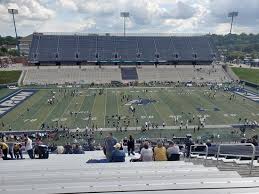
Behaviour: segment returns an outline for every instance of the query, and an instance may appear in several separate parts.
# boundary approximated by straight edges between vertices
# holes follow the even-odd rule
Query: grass
[[[8,94],[12,93],[13,91],[14,93],[14,90],[10,90],[6,88],[0,88],[0,101],[3,97],[8,96]]]
[[[208,88],[170,88],[166,89],[158,88],[147,88],[149,92],[145,92],[143,88],[120,88],[114,89],[110,88],[104,89],[100,95],[100,90],[96,89],[88,89],[84,88],[76,89],[76,96],[70,95],[74,89],[62,89],[53,88],[49,89],[40,89],[33,95],[7,114],[0,118],[0,131],[12,129],[13,130],[39,130],[43,122],[51,127],[55,127],[57,124],[71,128],[82,128],[96,126],[99,128],[112,128],[114,123],[118,124],[116,119],[112,119],[112,115],[121,115],[121,121],[118,126],[122,128],[122,132],[118,131],[114,131],[114,135],[119,140],[131,134],[137,139],[142,137],[151,138],[165,137],[170,138],[174,135],[177,136],[184,136],[188,133],[192,133],[194,138],[199,136],[205,139],[209,139],[213,136],[221,135],[219,141],[227,141],[240,139],[240,133],[231,134],[232,129],[219,129],[215,127],[214,129],[202,129],[194,133],[193,129],[154,129],[144,132],[134,130],[130,131],[125,131],[125,126],[124,121],[130,121],[129,127],[143,126],[148,121],[162,125],[163,121],[168,126],[179,125],[179,123],[175,123],[172,117],[178,115],[180,121],[182,120],[185,125],[187,119],[192,119],[194,114],[195,118],[190,125],[198,125],[198,115],[202,116],[207,115],[206,124],[210,124],[214,125],[221,124],[231,124],[238,123],[239,118],[251,120],[259,122],[259,104],[255,102],[248,100],[243,101],[242,96],[236,96],[235,100],[230,101],[229,98],[232,93],[221,91],[217,92],[215,99],[210,98]],[[154,100],[157,102],[146,105],[133,105],[136,109],[135,117],[129,110],[129,106],[126,106],[127,100],[122,100],[123,95],[129,96],[130,100],[141,98]],[[97,143],[101,143],[108,132],[104,131],[102,135],[98,131],[94,135]],[[14,92],[13,90],[5,89],[0,89],[0,98]],[[55,92],[55,96],[57,100],[53,105],[48,105],[47,100],[53,96],[52,92]],[[259,132],[259,129],[246,131],[246,138]],[[57,142],[74,142],[73,138],[68,139],[64,138],[60,138]],[[197,108],[204,108],[205,112],[200,112]],[[77,112],[77,115],[73,114],[70,112]],[[140,121],[137,125],[136,118]],[[218,107],[219,111],[213,109]],[[122,118],[128,116],[127,120]],[[91,112],[91,117],[88,116]],[[4,127],[2,125],[3,121]]]
[[[232,67],[232,69],[237,76],[242,80],[243,80],[257,84],[259,84],[259,69],[250,69],[246,68]]]
[[[22,71],[0,71],[0,84],[5,84],[18,82],[18,80],[20,76]]]
[[[77,89],[77,95],[72,96],[71,93],[74,89],[64,89],[40,89],[32,96],[0,119],[0,123],[4,122],[5,126],[0,125],[0,130],[8,130],[10,127],[13,130],[33,130],[40,129],[42,123],[54,128],[57,124],[71,128],[83,128],[87,127],[109,128],[113,127],[113,123],[117,124],[117,120],[111,117],[117,115],[121,115],[121,121],[118,126],[124,128],[126,123],[130,120],[129,127],[144,126],[146,121],[160,125],[165,122],[167,126],[180,125],[174,122],[173,116],[178,116],[180,121],[182,120],[185,126],[186,121],[192,119],[194,114],[195,118],[190,125],[198,125],[198,116],[202,116],[207,115],[206,124],[216,125],[219,124],[229,124],[238,123],[239,118],[245,118],[259,122],[259,104],[249,100],[243,101],[243,98],[239,96],[234,100],[229,100],[231,93],[222,91],[218,92],[215,99],[208,98],[208,88],[173,88],[169,89],[155,88],[148,88],[148,92],[144,92],[141,88],[124,88],[122,89],[104,89],[103,93],[99,96],[99,90],[91,89]],[[130,99],[138,99],[138,97],[147,99],[156,100],[156,102],[148,105],[134,105],[136,112],[135,116],[129,112],[129,106],[126,106],[126,99],[121,101],[122,95],[130,96]],[[56,92],[55,96],[57,100],[52,106],[47,103],[47,99],[52,97],[51,91]],[[7,90],[0,90],[0,95],[7,92]],[[206,110],[203,112],[198,111],[197,108],[202,108]],[[71,114],[71,112],[77,112],[77,115]],[[136,121],[136,117],[139,121],[137,125]],[[218,107],[219,111],[213,109]],[[88,116],[91,112],[91,117]]]

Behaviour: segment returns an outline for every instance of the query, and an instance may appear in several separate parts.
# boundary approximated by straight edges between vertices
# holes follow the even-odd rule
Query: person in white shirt
[[[27,134],[24,135],[25,139],[25,150],[26,150],[28,154],[31,159],[34,159],[33,148],[32,144],[32,140],[27,136]]]
[[[177,145],[173,142],[169,142],[169,147],[167,149],[167,154],[168,160],[175,160],[174,157],[176,155],[180,156],[179,155],[180,150],[178,145]],[[177,158],[176,160],[178,160]]]
[[[142,162],[146,162],[155,160],[153,158],[153,153],[152,149],[149,148],[148,142],[145,142],[143,148],[141,149],[140,156],[141,154],[140,158]]]

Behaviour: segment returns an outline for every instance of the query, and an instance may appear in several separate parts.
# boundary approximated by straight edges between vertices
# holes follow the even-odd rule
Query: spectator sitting
[[[57,149],[56,150],[57,154],[63,154],[65,150],[63,146],[57,146]]]
[[[154,149],[154,160],[157,161],[167,161],[167,158],[166,149],[163,145],[162,142],[158,142],[156,147]]]
[[[72,147],[68,142],[64,147],[65,151],[64,149],[64,154],[72,154],[73,153],[72,148]]]
[[[179,159],[179,154],[180,156],[179,151],[179,146],[177,145],[173,142],[169,142],[169,146],[167,150],[167,156],[169,161],[178,161]]]
[[[210,140],[207,140],[206,144],[208,147],[212,147],[210,146],[212,145]]]
[[[84,154],[83,150],[82,150],[78,144],[76,144],[74,150],[73,148],[73,153],[76,154]]]
[[[153,153],[152,149],[149,148],[148,142],[145,142],[143,147],[140,152],[141,157],[140,155],[141,162],[142,161],[144,162],[153,161]]]
[[[112,151],[111,160],[110,162],[125,162],[125,152],[122,150],[120,150],[121,146],[121,145],[120,143],[116,143],[113,147],[116,149]]]

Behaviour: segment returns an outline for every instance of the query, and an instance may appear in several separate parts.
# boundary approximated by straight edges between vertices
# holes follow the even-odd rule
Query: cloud
[[[18,1],[10,0],[6,0],[8,1],[3,1],[3,4],[1,4],[2,8],[2,10],[0,13],[2,15],[6,15],[6,13],[8,8],[18,9],[19,11],[19,19],[28,20],[43,20],[41,21],[47,20],[55,16],[55,12],[52,10],[43,5],[40,0],[16,0]]]
[[[251,26],[256,25],[255,21],[259,19],[259,1],[257,0],[251,0],[247,1],[241,0],[211,0],[209,4],[209,9],[211,14],[211,18],[217,23],[222,23],[230,21],[230,20],[227,16],[229,12],[235,11],[239,11],[239,15],[236,19],[236,23],[240,25],[249,26],[247,25]]]
[[[72,21],[66,21],[65,23],[53,21],[51,21],[40,26],[38,31],[47,32],[81,32],[85,30],[86,29],[94,28],[95,24],[95,22],[91,19],[80,19],[76,22]]]
[[[181,1],[168,1],[166,6],[163,1],[145,0],[90,0],[86,1],[82,0],[59,0],[60,5],[65,9],[72,11],[78,12],[88,17],[92,17],[96,21],[97,29],[101,26],[109,31],[111,27],[116,27],[121,26],[120,11],[126,11],[130,12],[129,30],[134,30],[138,28],[140,30],[147,29],[147,27],[155,27],[161,24],[164,20],[168,18],[183,19],[187,19],[192,17],[195,12],[195,8]]]

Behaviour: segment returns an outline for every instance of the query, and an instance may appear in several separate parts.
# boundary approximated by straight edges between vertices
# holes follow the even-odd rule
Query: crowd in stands
[[[77,143],[73,144],[68,143],[64,146],[57,146],[54,148],[54,152],[52,153],[63,154],[84,154],[84,150],[83,150],[82,146]]]
[[[180,150],[178,145],[171,141],[167,149],[160,140],[155,147],[152,147],[148,141],[144,141],[140,147],[140,152],[139,150],[140,157],[138,158],[133,158],[132,157],[131,162],[138,162],[159,161],[175,161],[180,160]],[[108,162],[125,162],[126,152],[127,152],[129,156],[132,155],[130,154],[135,155],[135,149],[134,151],[135,146],[134,144],[135,142],[132,136],[130,135],[128,140],[126,142],[125,140],[121,143],[119,143],[115,137],[113,137],[112,133],[108,133],[110,134],[105,138],[103,147],[104,153]],[[127,150],[124,149],[126,146]]]
[[[186,85],[190,82],[176,81],[155,81],[143,82],[133,81],[125,83],[123,83],[118,81],[115,83],[108,83],[102,84],[92,83],[88,85],[86,84],[87,87],[94,88],[104,88],[123,87],[135,86],[139,87],[183,87],[187,86],[188,88],[188,85]],[[192,82],[191,81],[192,86],[197,87],[205,87],[209,85],[214,85],[218,83],[205,82],[205,81],[200,83]]]
[[[8,138],[8,136],[2,136],[0,140],[0,158],[3,158],[4,160],[23,159],[24,159],[23,155],[23,151],[25,151],[28,155],[30,159],[34,159],[36,154],[40,157],[38,158],[44,158],[45,151],[42,148],[43,144],[40,137],[36,137],[34,144],[32,140],[27,134],[25,134],[21,137],[15,136],[11,139]],[[9,155],[10,157],[7,156]]]
[[[195,143],[191,137],[191,134],[187,134],[185,139],[182,140],[185,140],[180,142],[177,140],[169,140],[165,141],[162,139],[158,139],[157,141],[153,141],[145,139],[135,141],[132,135],[119,141],[114,137],[112,133],[109,133],[107,137],[104,139],[102,147],[106,159],[100,161],[105,163],[108,162],[125,162],[126,154],[130,157],[131,162],[165,161],[176,161],[180,160],[180,156],[182,153],[188,158],[190,154],[190,149],[192,145],[197,144],[206,145],[209,147],[213,145],[211,140],[196,142]],[[7,136],[2,136],[0,140],[0,158],[3,158],[5,160],[20,159],[24,159],[23,154],[24,150],[28,154],[29,158],[34,159],[37,154],[40,159],[46,158],[45,154],[49,152],[48,147],[44,145],[40,137],[36,137],[32,140],[31,135],[30,137],[25,133],[22,137],[14,137],[15,141],[11,141]],[[68,143],[63,146],[57,146],[50,152],[60,154],[85,154],[84,150],[80,143],[74,143],[72,144]],[[258,146],[258,136],[256,135],[247,139],[243,138],[240,143],[251,143],[255,146]],[[97,163],[101,162],[97,160],[96,161],[92,161],[92,163],[99,162]],[[134,144],[138,144],[140,143],[139,147]],[[43,149],[46,147],[47,151]],[[172,142],[176,141],[177,143]],[[137,150],[136,152],[135,147]]]

